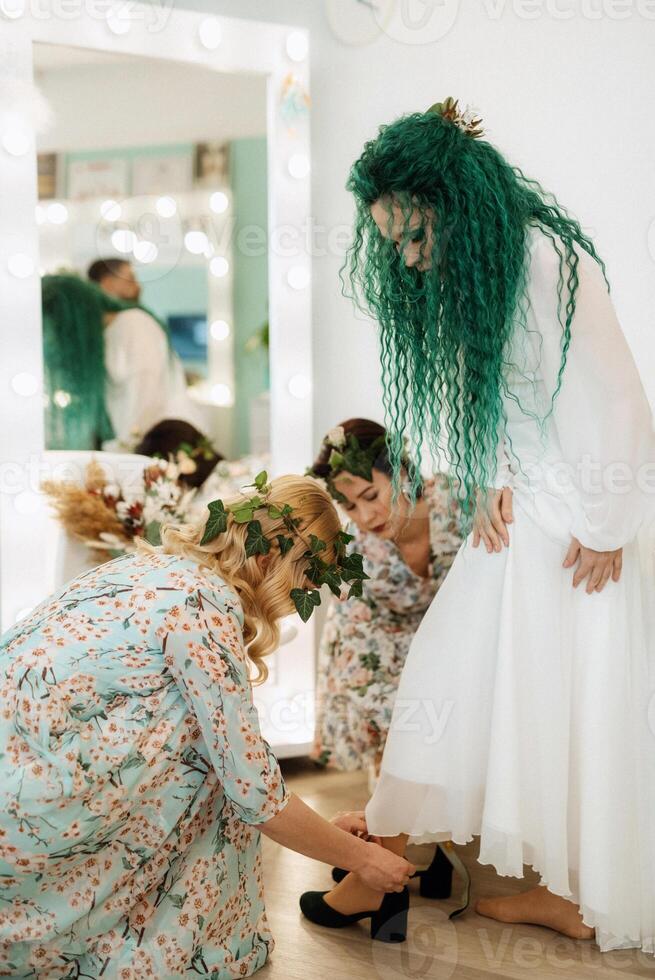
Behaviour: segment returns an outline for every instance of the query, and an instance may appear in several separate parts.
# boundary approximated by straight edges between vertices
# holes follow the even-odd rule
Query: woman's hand
[[[416,870],[415,866],[391,851],[372,842],[368,842],[363,850],[363,857],[353,871],[367,886],[375,890],[388,892],[392,891],[401,892]]]
[[[478,491],[478,502],[474,518],[473,533],[473,547],[478,547],[481,539],[484,543],[488,552],[500,552],[503,544],[509,548],[509,534],[506,525],[513,522],[513,496],[511,488],[505,487],[500,490],[489,489],[486,494],[487,508],[483,495]]]
[[[615,582],[619,581],[622,569],[622,548],[611,551],[596,551],[582,546],[578,539],[573,537],[563,564],[563,568],[571,568],[579,559],[579,563],[573,578],[573,587],[576,588],[587,577],[586,593],[601,592],[610,578]]]
[[[368,834],[364,811],[341,811],[331,818],[330,822],[341,829],[356,836],[379,843],[382,839]]]

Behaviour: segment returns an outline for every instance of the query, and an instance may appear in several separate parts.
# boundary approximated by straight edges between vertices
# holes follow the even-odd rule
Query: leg
[[[578,906],[562,897],[554,895],[542,886],[514,896],[478,900],[475,911],[481,915],[507,923],[520,923],[541,925],[561,933],[573,939],[594,939],[594,930],[583,923]]]
[[[343,914],[351,914],[362,911],[380,909],[385,893],[381,891],[375,891],[364,884],[357,875],[350,873],[324,896],[325,903]],[[382,846],[401,856],[405,853],[407,842],[407,835],[399,835],[398,837],[382,839]]]

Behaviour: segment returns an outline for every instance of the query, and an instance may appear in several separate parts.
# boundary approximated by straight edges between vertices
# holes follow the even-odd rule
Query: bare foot
[[[384,898],[384,892],[377,892],[365,886],[355,874],[350,873],[330,891],[323,896],[325,903],[342,914],[354,914],[360,912],[379,909]]]
[[[520,923],[540,925],[554,930],[575,940],[592,940],[596,931],[583,923],[578,906],[562,897],[551,894],[543,885],[518,895],[479,900],[474,908],[478,914],[506,923]]]

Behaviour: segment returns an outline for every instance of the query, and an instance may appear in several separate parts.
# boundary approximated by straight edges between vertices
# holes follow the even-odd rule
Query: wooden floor
[[[330,888],[329,868],[263,839],[267,914],[277,945],[267,965],[256,976],[262,980],[420,980],[431,978],[438,980],[482,980],[489,977],[553,980],[649,977],[655,980],[655,958],[633,951],[620,951],[601,954],[592,943],[575,942],[539,927],[503,925],[469,912],[455,922],[448,921],[448,911],[455,907],[455,899],[444,903],[420,898],[416,882],[410,884],[411,902],[407,942],[394,947],[369,940],[368,921],[341,931],[324,930],[303,919],[297,904],[301,891]],[[339,810],[362,809],[367,799],[366,776],[361,773],[343,773],[319,771],[309,760],[288,760],[282,764],[288,786],[324,816],[330,817]],[[478,864],[475,843],[457,850],[473,877],[473,897],[516,892],[537,881],[530,871],[523,880],[497,877],[491,868]],[[409,856],[419,868],[429,863],[435,845],[410,847]],[[455,898],[461,891],[456,880],[454,890]]]

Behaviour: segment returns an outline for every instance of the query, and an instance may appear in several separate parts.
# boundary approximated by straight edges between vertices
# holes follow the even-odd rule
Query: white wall
[[[247,137],[260,136],[266,132],[265,85],[259,76],[242,74],[236,77],[197,67],[141,58],[126,57],[114,63],[78,64],[36,71],[36,83],[55,111],[54,125],[38,139],[39,152],[67,152],[209,140],[226,141]],[[39,53],[36,49],[35,61],[38,66]]]
[[[400,41],[381,30],[371,43],[347,45],[332,30],[327,13],[332,11],[339,30],[353,41],[363,5],[355,0],[175,0],[177,5],[219,14],[309,26],[312,36],[312,83],[313,209],[317,225],[331,227],[350,221],[353,207],[344,187],[349,166],[379,124],[452,95],[481,109],[488,138],[515,164],[547,187],[581,222],[606,260],[618,314],[637,358],[650,398],[655,404],[655,229],[651,234],[651,255],[647,241],[655,213],[653,170],[655,135],[650,116],[655,84],[655,3],[651,0],[449,0],[397,0],[411,19],[434,11],[422,31],[408,29]],[[349,302],[340,296],[338,278],[339,256],[331,255],[314,259],[314,342],[316,438],[341,418],[354,415],[380,416],[377,352],[374,328],[353,318]],[[378,8],[390,8],[393,0],[378,0]],[[441,34],[429,43],[407,43]],[[387,29],[399,36],[398,21]],[[359,18],[349,29],[349,13]]]

